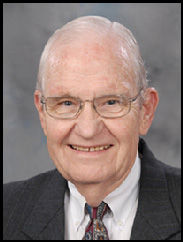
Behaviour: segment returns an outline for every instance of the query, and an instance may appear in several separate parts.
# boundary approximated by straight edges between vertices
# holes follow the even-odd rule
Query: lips
[[[78,151],[90,152],[94,152],[99,151],[107,150],[113,145],[103,145],[99,146],[85,147],[74,145],[70,145],[71,148]]]

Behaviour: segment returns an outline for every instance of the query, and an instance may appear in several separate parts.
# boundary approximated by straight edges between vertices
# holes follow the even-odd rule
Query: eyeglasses
[[[135,101],[138,97],[140,93],[143,90],[140,90],[140,91],[135,97],[131,98],[127,97],[123,95],[108,95],[100,97],[95,98],[92,100],[87,100],[83,101],[78,98],[69,96],[49,97],[45,98],[43,95],[41,98],[41,103],[46,106],[46,111],[48,114],[50,116],[57,119],[72,119],[78,116],[82,110],[84,106],[85,102],[91,102],[94,109],[101,117],[106,118],[117,118],[122,117],[126,115],[130,112],[131,108],[131,103]]]

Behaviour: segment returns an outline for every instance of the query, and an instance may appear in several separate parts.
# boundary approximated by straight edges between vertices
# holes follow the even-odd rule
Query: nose
[[[92,103],[86,101],[84,107],[83,107],[81,112],[78,116],[76,120],[75,132],[80,136],[85,139],[90,139],[95,136],[96,136],[101,133],[102,130],[104,125],[100,117],[97,113],[93,108]]]

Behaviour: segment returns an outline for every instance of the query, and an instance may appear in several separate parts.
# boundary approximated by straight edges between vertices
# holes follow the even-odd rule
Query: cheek
[[[118,143],[118,148],[117,159],[118,165],[123,164],[123,166],[126,162],[130,162],[134,156],[137,150],[138,136],[138,125],[136,124],[132,121],[128,120],[128,122],[126,122],[124,121],[123,125],[118,125],[118,129],[115,130],[116,134],[116,139]]]
[[[49,151],[52,155],[53,151],[54,153],[58,152],[58,148],[59,149],[64,145],[64,141],[65,137],[69,134],[71,128],[69,123],[65,122],[61,121],[63,120],[58,120],[50,118],[48,118],[47,121],[47,143]]]
[[[133,117],[129,118],[130,114],[127,118],[127,116],[124,117],[120,120],[115,120],[115,125],[111,125],[110,129],[117,141],[116,152],[116,164],[115,162],[116,168],[116,173],[117,179],[121,177],[125,178],[125,174],[127,175],[131,169],[134,163],[136,157],[138,146],[138,142],[139,138],[138,133],[138,129],[139,125],[137,119]]]
[[[137,136],[138,136],[139,128],[139,123],[137,115],[129,115],[132,113],[129,113],[129,114],[119,119],[109,121],[107,125],[107,126],[110,131],[115,137],[119,144],[124,143],[128,144],[130,140]]]
[[[70,132],[71,128],[71,124],[68,122],[60,120],[49,120],[51,119],[47,120],[47,146],[50,157],[56,167],[59,171],[66,179],[69,178],[67,174],[69,169],[69,165],[66,159],[65,158],[64,148],[66,144],[66,140],[68,135]]]

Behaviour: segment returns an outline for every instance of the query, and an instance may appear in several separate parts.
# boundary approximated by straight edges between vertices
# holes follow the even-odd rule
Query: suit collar
[[[141,177],[140,181],[139,202],[137,212],[132,230],[131,240],[160,240],[164,240],[168,239],[172,235],[180,231],[180,226],[178,222],[172,207],[169,197],[169,193],[166,180],[165,174],[162,168],[162,163],[156,160],[156,159],[143,140],[140,140],[139,145],[139,152],[141,156]]]
[[[29,217],[25,222],[23,227],[22,232],[34,240],[57,240],[64,239],[64,196],[67,185],[67,183],[56,169],[54,175],[51,177],[49,182],[43,191],[33,209]]]

